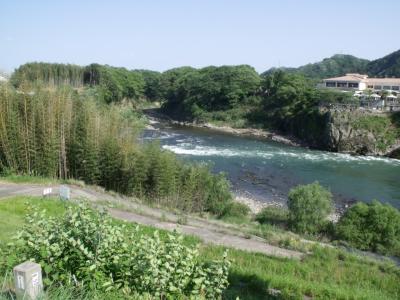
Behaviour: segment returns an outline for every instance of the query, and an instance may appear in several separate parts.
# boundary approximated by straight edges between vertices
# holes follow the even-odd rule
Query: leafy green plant
[[[332,194],[317,182],[306,185],[300,185],[290,190],[288,197],[289,219],[289,225],[292,230],[302,233],[317,233],[323,228],[326,222],[326,218],[333,208],[332,198]]]
[[[372,203],[368,204],[360,202],[351,207],[340,219],[336,227],[336,234],[338,238],[346,241],[352,246],[364,250],[370,250],[379,252],[392,254],[400,256],[400,211],[388,204],[383,204],[377,201],[373,201]]]
[[[120,290],[126,294],[138,293],[149,294],[159,298],[198,295],[205,298],[212,298],[219,297],[228,284],[227,278],[230,264],[225,253],[222,260],[203,263],[198,261],[198,249],[185,246],[182,241],[182,236],[175,234],[168,234],[165,238],[161,238],[157,231],[151,236],[142,233],[138,226],[135,232],[130,231],[123,225],[116,223],[104,212],[100,213],[82,205],[69,207],[63,218],[47,218],[44,213],[36,210],[27,217],[27,224],[20,233],[16,245],[17,249],[4,254],[3,258],[7,257],[7,261],[2,264],[11,267],[16,263],[28,260],[34,260],[42,266],[44,274],[44,283],[48,286],[58,284],[69,286],[85,287],[90,290],[101,290],[105,291]]]

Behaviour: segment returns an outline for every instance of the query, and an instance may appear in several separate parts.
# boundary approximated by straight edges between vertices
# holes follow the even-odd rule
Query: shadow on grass
[[[255,219],[257,221],[261,224],[268,224],[276,226],[281,228],[285,230],[288,226],[288,213],[287,209],[286,209],[279,207],[270,206],[265,208],[260,212],[257,215]]]
[[[223,295],[223,299],[230,300],[235,300],[238,296],[239,299],[254,300],[280,299],[284,299],[277,295],[272,295],[269,290],[269,282],[262,279],[255,275],[246,275],[233,272],[229,276],[229,280],[230,284],[226,291],[225,291]]]

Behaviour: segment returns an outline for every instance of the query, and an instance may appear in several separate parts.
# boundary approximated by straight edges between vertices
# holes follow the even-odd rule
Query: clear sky
[[[261,72],[273,66],[297,66],[317,61],[337,53],[349,54],[368,59],[375,59],[400,49],[400,0],[337,0],[333,1],[315,0],[279,0],[275,1],[261,0],[171,0],[113,1],[37,0],[0,0],[0,69],[11,71],[25,62],[38,61],[72,63],[84,65],[94,62],[130,68],[144,68],[162,71],[174,67],[186,65],[201,67],[209,65],[240,64],[249,64]]]

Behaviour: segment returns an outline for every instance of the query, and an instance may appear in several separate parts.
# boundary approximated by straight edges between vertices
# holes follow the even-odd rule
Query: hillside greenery
[[[165,111],[171,114],[182,114],[190,118],[202,120],[202,114],[213,111],[223,111],[248,104],[250,104],[260,87],[260,77],[254,69],[246,65],[241,66],[206,67],[198,70],[190,68],[183,68],[169,71],[165,73],[164,78],[165,97],[166,101],[164,108]]]
[[[272,68],[264,72],[263,75],[269,75],[279,70],[290,73],[299,74],[311,79],[318,80],[325,78],[342,76],[347,73],[354,73],[367,74],[371,77],[400,77],[400,50],[398,50],[385,56],[371,61],[355,57],[351,55],[337,54],[329,58],[326,58],[319,62],[307,64],[296,68],[285,67],[277,68]]]
[[[363,74],[367,72],[367,66],[369,62],[368,60],[355,57],[351,55],[336,54],[329,58],[326,58],[319,62],[307,64],[296,68],[273,68],[263,73],[263,75],[269,75],[277,70],[281,70],[290,73],[301,74],[309,78],[316,79],[321,79],[325,78],[341,76],[347,73],[358,73]]]
[[[112,67],[105,65],[92,64],[84,68],[84,84],[98,87],[100,97],[107,103],[112,103],[119,102],[124,99],[138,99],[144,96],[145,82],[144,78],[140,73],[121,68]]]
[[[367,72],[370,76],[385,77],[395,77],[400,78],[400,49],[390,54],[378,59],[372,61],[368,63],[367,68]]]

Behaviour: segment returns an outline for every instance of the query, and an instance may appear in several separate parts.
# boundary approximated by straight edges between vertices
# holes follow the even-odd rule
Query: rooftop
[[[361,82],[368,78],[368,76],[363,74],[353,73],[349,73],[344,76],[336,77],[325,79],[323,80],[326,81],[352,81]]]
[[[400,85],[400,78],[368,78],[368,76],[363,74],[353,73],[348,73],[344,76],[336,77],[324,79],[325,83],[327,81],[344,81],[363,82],[373,85]]]
[[[367,78],[366,82],[369,84],[374,85],[400,85],[400,78]]]

